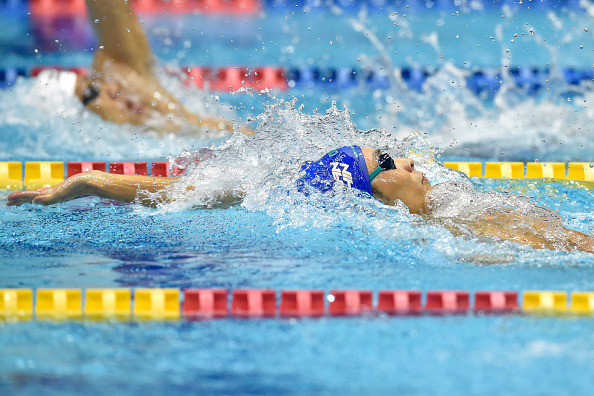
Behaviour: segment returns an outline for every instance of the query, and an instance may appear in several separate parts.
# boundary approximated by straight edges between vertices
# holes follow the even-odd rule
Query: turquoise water
[[[389,64],[363,34],[354,31],[348,17],[326,13],[278,13],[225,22],[203,17],[146,19],[150,38],[163,64],[261,64],[355,66],[361,63],[442,66],[423,93],[361,87],[344,92],[313,88],[277,93],[276,98],[258,94],[216,94],[187,89],[163,72],[162,80],[195,110],[247,120],[257,127],[256,138],[157,134],[103,123],[72,102],[57,102],[48,108],[36,97],[31,79],[23,79],[13,88],[0,92],[0,160],[154,159],[210,145],[217,157],[196,165],[184,181],[198,186],[196,194],[175,192],[184,200],[152,210],[88,197],[49,208],[5,206],[6,191],[0,194],[0,287],[178,287],[363,289],[562,290],[594,290],[594,254],[540,250],[509,242],[453,234],[441,225],[350,195],[327,198],[301,196],[293,187],[299,163],[346,143],[386,148],[391,153],[412,156],[433,183],[462,178],[441,168],[435,159],[594,160],[592,92],[586,83],[570,102],[561,93],[577,90],[557,80],[538,98],[512,89],[491,101],[483,101],[451,81],[468,67],[514,65],[590,67],[588,54],[592,51],[591,20],[586,13],[489,14],[412,11],[403,23],[375,13],[366,24],[386,47]],[[280,393],[587,394],[593,386],[594,320],[518,316],[378,317],[287,320],[228,320],[163,323],[42,322],[0,323],[0,393],[232,393],[276,394]],[[558,212],[565,226],[590,234],[594,228],[593,186],[585,182],[470,180],[475,190],[519,194]],[[28,66],[40,64],[87,64],[91,54],[73,45],[33,52],[40,42],[34,35],[10,44],[32,29],[26,21],[3,24],[1,65]],[[247,192],[242,204],[223,209],[205,209],[210,194],[237,185]],[[508,61],[504,52],[516,32],[519,37]],[[382,125],[385,131],[365,134],[354,130],[354,123],[362,130]],[[539,44],[543,36],[558,52],[554,62],[550,50]],[[298,98],[294,107],[279,101]],[[523,26],[535,26],[539,39]],[[64,105],[58,115],[51,109]]]
[[[150,388],[155,393],[217,392],[263,393],[367,393],[497,393],[506,392],[582,394],[592,387],[591,362],[594,352],[592,319],[490,316],[466,317],[331,318],[292,320],[223,320],[169,323],[99,323],[88,321],[73,323],[32,322],[0,324],[0,387],[4,392],[141,393]],[[295,226],[279,230],[270,216],[239,207],[221,210],[199,210],[168,213],[139,213],[136,208],[83,199],[58,207],[39,209],[24,207],[12,211],[0,205],[3,232],[0,238],[2,287],[176,287],[273,288],[277,290],[297,288],[411,289],[592,290],[594,258],[591,254],[542,251],[513,244],[440,235],[393,237],[358,229],[358,224],[338,222],[335,227]],[[520,188],[529,194],[545,194],[544,202],[560,208],[569,225],[585,230],[592,228],[592,195],[588,191],[553,184],[560,194],[546,194],[551,185],[497,182],[495,186]],[[582,206],[579,210],[558,196],[569,196]]]

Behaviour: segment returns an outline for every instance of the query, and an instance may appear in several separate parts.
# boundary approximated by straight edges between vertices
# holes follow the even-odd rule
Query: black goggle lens
[[[99,90],[93,86],[94,85],[89,84],[82,94],[82,96],[81,100],[84,106],[87,106],[97,98],[100,94]]]
[[[390,156],[389,154],[385,153],[381,154],[378,160],[378,166],[384,170],[387,170],[396,169],[396,167],[394,161]]]

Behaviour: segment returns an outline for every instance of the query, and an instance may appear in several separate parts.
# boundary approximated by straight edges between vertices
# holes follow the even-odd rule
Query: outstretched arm
[[[95,52],[95,68],[100,70],[106,60],[128,65],[142,75],[152,74],[152,67],[153,61],[151,49],[141,27],[138,18],[132,10],[128,0],[86,0],[90,20],[100,47]]]
[[[474,234],[483,236],[496,237],[503,239],[517,242],[537,248],[546,248],[554,250],[579,250],[587,252],[594,253],[594,236],[590,236],[580,232],[566,228],[556,221],[543,221],[512,213],[496,213],[496,214],[485,216],[483,219],[470,222],[465,222],[468,227]]]
[[[90,171],[73,176],[56,186],[51,188],[16,192],[7,197],[7,206],[16,206],[28,203],[47,205],[68,201],[82,196],[93,195],[103,198],[116,200],[125,203],[138,202],[146,206],[154,206],[158,203],[167,200],[166,196],[156,199],[151,194],[162,190],[177,178],[114,174],[98,171]]]

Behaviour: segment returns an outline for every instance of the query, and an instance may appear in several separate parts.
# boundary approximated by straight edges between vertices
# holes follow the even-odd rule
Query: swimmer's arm
[[[491,237],[496,237],[507,240],[513,241],[541,249],[545,248],[553,250],[579,250],[587,252],[594,253],[594,236],[590,236],[580,232],[566,228],[559,224],[537,220],[519,215],[507,213],[500,213],[498,214],[485,216],[482,221],[478,221],[468,222],[467,225],[474,234]]]
[[[73,176],[56,186],[51,188],[17,192],[10,195],[7,199],[7,206],[16,206],[28,203],[48,205],[64,202],[80,197],[92,195],[125,203],[137,202],[146,206],[156,206],[158,203],[168,201],[168,197],[164,195],[159,196],[151,195],[164,189],[178,178],[114,174],[98,171],[89,171]]]
[[[227,119],[209,116],[203,116],[192,113],[187,112],[184,116],[185,116],[186,121],[199,127],[203,128],[207,128],[208,130],[233,132],[233,123]],[[251,135],[255,132],[247,126],[243,125],[239,125],[239,130],[247,135]]]
[[[153,62],[151,49],[137,17],[127,0],[86,0],[90,20],[100,47],[95,52],[94,68],[100,72],[105,61],[111,60],[117,63],[126,64],[135,69],[137,73],[147,75],[152,74],[152,66]]]

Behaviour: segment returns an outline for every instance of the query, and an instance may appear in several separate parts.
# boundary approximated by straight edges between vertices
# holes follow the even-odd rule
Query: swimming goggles
[[[84,106],[87,106],[99,96],[100,94],[99,90],[92,85],[93,84],[89,84],[86,88],[82,94],[81,100]]]
[[[389,154],[385,153],[379,156],[378,163],[378,167],[370,174],[369,179],[370,177],[370,182],[374,180],[374,178],[378,176],[380,172],[387,170],[397,169],[395,164],[394,161]]]

